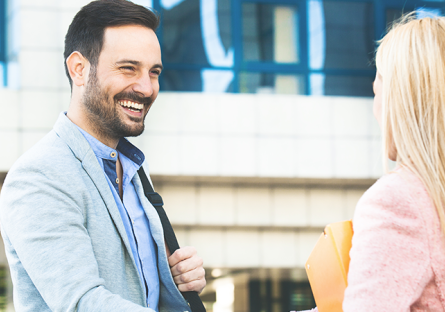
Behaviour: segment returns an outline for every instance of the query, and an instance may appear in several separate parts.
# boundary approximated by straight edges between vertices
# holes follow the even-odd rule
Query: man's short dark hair
[[[65,37],[64,63],[67,76],[72,88],[72,81],[66,63],[66,59],[75,51],[79,52],[90,62],[92,67],[97,65],[100,53],[103,45],[105,28],[114,26],[133,25],[140,25],[156,31],[159,24],[159,19],[158,15],[146,8],[126,0],[96,0],[86,5],[77,13],[72,22]]]

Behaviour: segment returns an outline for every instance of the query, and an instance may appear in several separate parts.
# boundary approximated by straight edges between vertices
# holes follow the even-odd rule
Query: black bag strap
[[[153,189],[142,166],[138,171],[143,187],[145,195],[150,202],[154,207],[159,215],[162,225],[164,233],[165,240],[169,249],[172,254],[178,249],[179,249],[179,245],[172,227],[170,222],[163,208],[163,201],[161,196],[153,190]],[[190,291],[188,292],[183,292],[182,294],[189,304],[192,312],[207,312],[197,292]]]

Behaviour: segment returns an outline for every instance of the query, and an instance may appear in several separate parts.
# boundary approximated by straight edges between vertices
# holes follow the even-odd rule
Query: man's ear
[[[66,59],[66,63],[69,73],[74,85],[79,86],[79,87],[87,84],[89,70],[90,66],[89,62],[79,51],[75,51]]]

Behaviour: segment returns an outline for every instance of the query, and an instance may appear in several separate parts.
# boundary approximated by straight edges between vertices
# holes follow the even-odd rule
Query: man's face
[[[128,136],[138,136],[144,131],[144,119],[159,91],[159,75],[162,69],[160,46],[154,31],[142,26],[130,25],[128,26],[110,27],[105,29],[103,46],[97,66],[91,67],[83,101],[84,109],[87,120],[99,135],[115,139]]]

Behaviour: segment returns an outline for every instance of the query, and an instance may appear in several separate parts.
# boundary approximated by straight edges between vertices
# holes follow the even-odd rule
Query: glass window
[[[284,280],[276,281],[269,279],[253,279],[249,281],[249,303],[251,312],[266,311],[298,311],[311,309],[315,307],[315,303],[310,286],[308,282],[296,282],[289,280]]]
[[[197,70],[180,70],[170,69],[162,71],[160,89],[162,91],[200,92],[222,93],[225,92],[233,92],[233,82],[234,74],[232,70],[217,70],[209,68],[205,68]]]
[[[356,2],[324,1],[323,8],[325,19],[325,30],[326,46],[324,68],[329,69],[370,69],[370,65],[374,56],[375,45],[374,40],[374,19],[373,4],[365,2]]]
[[[202,92],[202,87],[201,70],[164,70],[161,75],[162,78],[160,86],[160,91],[171,91],[194,92]]]
[[[305,80],[303,75],[278,74],[272,73],[244,72],[239,73],[239,89],[241,93],[265,93],[288,94],[305,94]]]
[[[410,13],[413,10],[399,9],[401,8],[393,9],[395,8],[390,8],[386,10],[386,20],[387,26],[391,26],[392,23],[400,18],[404,14]],[[416,9],[416,14],[417,18],[429,17],[433,17],[442,15],[442,10],[438,8],[428,8],[423,6]]]
[[[164,9],[162,17],[162,47],[163,61],[165,64],[172,63],[195,64],[201,64],[208,67],[208,62],[205,54],[202,37],[200,17],[200,0],[187,0],[168,10]]]
[[[274,62],[279,63],[299,63],[300,59],[299,53],[298,34],[298,14],[296,6],[273,5],[258,3],[243,3],[242,8],[242,19],[243,59],[247,61]]]
[[[162,44],[163,62],[167,64],[197,64],[203,66],[223,66],[230,62],[225,59],[232,45],[231,36],[231,27],[230,0],[209,0],[204,3],[199,0],[186,0],[181,2],[173,8],[163,10],[162,19]]]
[[[231,21],[231,0],[185,0],[175,2],[173,6],[164,7],[162,12],[161,39],[162,52],[165,69],[161,77],[161,90],[168,91],[217,92],[226,92],[230,91],[234,74],[232,70],[227,71],[225,68],[231,69],[234,64],[234,54],[232,44]]]
[[[325,77],[324,88],[324,95],[341,96],[347,95],[350,96],[365,96],[372,97],[374,96],[372,88],[372,83],[375,77],[351,76],[340,76],[328,75]]]

